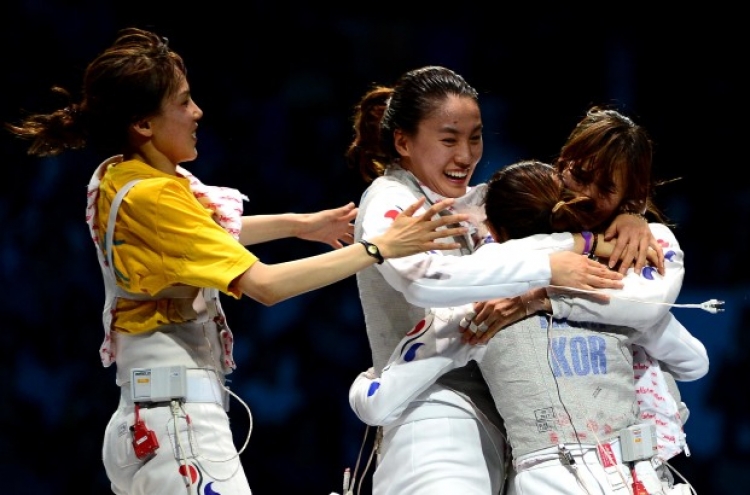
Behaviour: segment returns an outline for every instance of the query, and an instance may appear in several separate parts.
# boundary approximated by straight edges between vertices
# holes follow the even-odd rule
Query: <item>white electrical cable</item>
[[[181,437],[178,425],[178,421],[180,417],[181,409],[180,403],[177,399],[170,402],[170,407],[172,415],[174,432],[177,443],[179,455],[177,459],[184,471],[182,474],[185,484],[187,495],[191,495],[191,490],[192,478],[187,460],[188,456],[183,446]]]
[[[605,294],[612,298],[645,304],[651,304],[667,306],[678,308],[689,308],[700,309],[713,314],[724,311],[723,305],[725,304],[725,301],[714,299],[710,299],[701,303],[688,303],[684,304],[676,303],[671,303],[652,301],[646,301],[625,297],[610,293]],[[597,295],[601,296],[603,293],[596,290],[590,290],[554,285],[549,285],[548,287],[569,291]]]

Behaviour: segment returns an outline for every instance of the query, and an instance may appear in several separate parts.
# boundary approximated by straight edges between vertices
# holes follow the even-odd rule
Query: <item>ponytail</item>
[[[84,116],[79,104],[69,102],[66,106],[47,114],[43,113],[32,114],[26,117],[17,125],[8,123],[5,124],[6,129],[20,138],[32,141],[27,153],[36,156],[55,156],[69,149],[79,149],[84,147],[86,143],[85,126],[83,122]],[[70,102],[70,94],[64,88],[54,86],[51,90]]]
[[[370,182],[379,176],[383,175],[386,166],[393,158],[382,150],[381,122],[393,90],[383,86],[376,86],[365,94],[355,107],[353,119],[354,138],[345,153],[345,157],[349,166],[358,169],[364,181]]]

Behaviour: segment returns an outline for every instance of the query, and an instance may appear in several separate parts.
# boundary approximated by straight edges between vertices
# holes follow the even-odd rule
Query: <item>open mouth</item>
[[[454,180],[461,181],[466,179],[468,175],[468,171],[448,171],[444,173],[449,179]]]

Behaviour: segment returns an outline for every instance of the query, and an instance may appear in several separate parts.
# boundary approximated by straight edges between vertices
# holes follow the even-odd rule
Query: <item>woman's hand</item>
[[[615,246],[608,262],[610,268],[616,268],[620,273],[625,274],[629,268],[633,267],[635,272],[639,274],[646,265],[649,258],[649,249],[653,250],[656,256],[655,266],[660,274],[664,275],[664,255],[661,247],[652,233],[646,220],[641,216],[628,213],[624,213],[617,216],[604,234],[605,241],[615,241]]]
[[[442,216],[438,216],[438,213],[446,209],[454,203],[454,199],[448,198],[436,203],[429,208],[420,216],[412,216],[423,204],[426,198],[422,197],[399,214],[386,232],[381,235],[367,240],[378,246],[381,254],[384,258],[393,258],[402,257],[433,250],[451,250],[461,248],[460,244],[456,242],[436,242],[437,239],[447,238],[464,235],[469,228],[458,226],[460,222],[468,220],[468,214],[458,214]]]
[[[353,236],[354,232],[354,226],[352,222],[355,218],[358,211],[354,203],[350,202],[349,204],[338,208],[319,211],[319,212],[307,214],[302,214],[298,229],[295,233],[295,236],[301,239],[325,243],[336,249],[342,248],[344,244],[352,244],[354,240]]]
[[[539,311],[551,311],[551,305],[545,288],[535,288],[520,296],[503,298],[480,302],[474,304],[474,313],[466,316],[459,325],[459,329],[462,333],[462,341],[469,344],[485,344],[500,331],[509,325],[517,322]]]
[[[609,259],[612,255],[616,247],[616,239],[614,240],[606,241],[602,239],[597,244],[595,254],[597,259],[600,261]],[[646,248],[646,258],[648,263],[652,266],[658,266],[660,259],[660,255],[662,256],[661,260],[663,263],[663,250],[658,251],[649,246]],[[603,234],[595,234],[598,236],[603,236]]]
[[[519,296],[507,298],[503,298],[480,302],[474,304],[474,313],[467,314],[459,325],[459,330],[462,334],[462,341],[469,344],[485,344],[502,328],[524,318],[526,314],[524,306]]]
[[[569,251],[561,251],[550,254],[551,278],[551,285],[588,291],[605,288],[610,289],[621,289],[623,285],[621,273],[611,270],[606,266],[585,256]],[[606,295],[600,296],[606,300]]]

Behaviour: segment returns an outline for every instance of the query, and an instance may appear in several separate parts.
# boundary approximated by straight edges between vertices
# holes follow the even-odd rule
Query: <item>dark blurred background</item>
[[[627,3],[545,7],[535,4],[352,3],[342,6],[317,2],[153,2],[73,0],[9,0],[0,6],[3,97],[0,102],[1,121],[14,121],[25,111],[50,110],[50,86],[57,84],[77,93],[86,63],[113,41],[118,29],[133,25],[160,32],[186,60],[193,96],[205,113],[199,129],[199,160],[185,165],[206,183],[236,187],[250,196],[245,213],[309,212],[357,201],[366,184],[344,164],[343,154],[351,138],[351,108],[372,83],[390,84],[404,71],[428,64],[446,65],[460,73],[480,91],[485,129],[485,153],[474,179],[481,182],[495,169],[522,158],[550,159],[590,104],[613,104],[647,128],[655,143],[656,179],[682,178],[657,190],[656,200],[672,220],[686,254],[687,270],[679,304],[695,304],[714,297],[726,301],[726,312],[712,315],[697,309],[674,309],[676,316],[707,346],[712,366],[707,377],[680,386],[691,413],[685,428],[692,456],[672,460],[700,495],[743,492],[750,483],[750,397],[748,363],[741,351],[750,344],[743,321],[750,316],[748,263],[750,188],[743,172],[747,146],[747,41],[744,14],[715,2],[668,8]],[[100,457],[102,432],[118,400],[113,368],[102,368],[98,358],[103,290],[94,250],[84,222],[85,184],[102,157],[75,151],[58,158],[37,159],[26,156],[24,144],[3,133],[0,146],[4,180],[0,181],[0,282],[7,289],[0,301],[4,322],[1,338],[0,476],[5,494],[109,493]],[[251,300],[223,300],[236,338],[237,371],[231,376],[233,389],[251,406],[254,421],[251,438],[242,458],[255,495],[341,493],[342,469],[355,466],[365,430],[349,409],[346,392],[353,377],[369,365],[369,353],[354,277],[267,309]],[[279,262],[326,251],[329,247],[292,239],[252,248],[265,262]],[[243,408],[235,401],[230,413],[239,447],[250,426]],[[368,444],[360,464],[360,473],[367,460]]]

